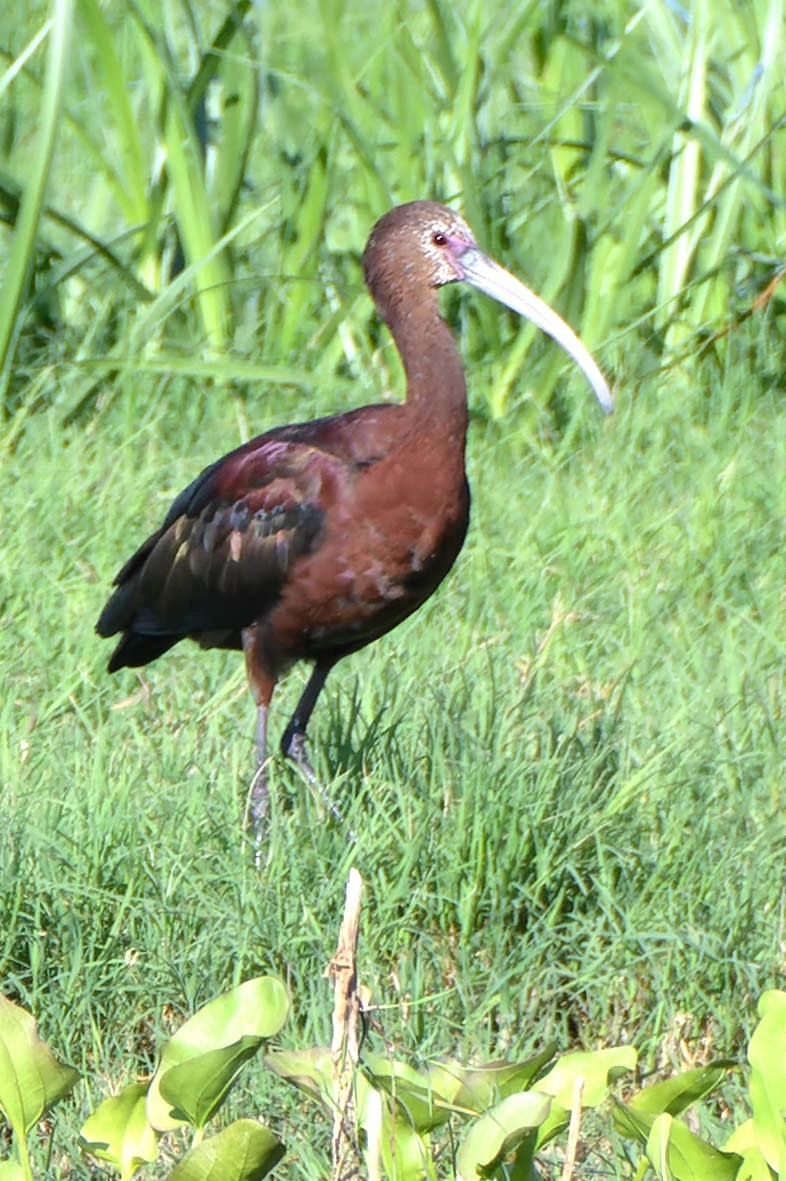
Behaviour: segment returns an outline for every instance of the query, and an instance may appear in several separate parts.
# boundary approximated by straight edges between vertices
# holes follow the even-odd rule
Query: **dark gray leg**
[[[313,770],[310,766],[306,753],[305,740],[307,727],[318,697],[334,661],[316,661],[310,678],[284,733],[281,742],[281,748],[285,757],[292,759],[309,781],[315,782]]]
[[[316,777],[307,755],[306,742],[306,731],[310,718],[326,679],[335,661],[331,659],[317,661],[304,691],[282,737],[281,748],[284,755],[295,763],[304,779],[339,823],[345,822],[343,815],[337,804],[331,800],[327,793]],[[350,833],[351,838],[355,840],[355,833]]]

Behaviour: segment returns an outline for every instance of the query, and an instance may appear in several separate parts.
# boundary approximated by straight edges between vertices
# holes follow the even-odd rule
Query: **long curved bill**
[[[613,403],[608,385],[590,353],[566,322],[544,301],[504,268],[486,256],[476,246],[463,249],[456,261],[462,279],[494,299],[526,318],[550,336],[575,360],[586,376],[603,410],[609,414],[613,409]]]

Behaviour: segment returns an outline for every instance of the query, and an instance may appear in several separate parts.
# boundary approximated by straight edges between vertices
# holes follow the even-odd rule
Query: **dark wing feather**
[[[124,634],[110,661],[110,669],[146,663],[188,635],[208,645],[237,647],[242,629],[265,616],[276,603],[294,562],[319,544],[324,517],[349,469],[344,461],[314,445],[273,434],[254,440],[208,468],[174,500],[160,529],[143,544],[117,574],[115,591],[98,620],[97,629],[100,635]]]

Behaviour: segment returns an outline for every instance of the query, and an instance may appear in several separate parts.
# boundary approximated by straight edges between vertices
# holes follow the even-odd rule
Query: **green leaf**
[[[764,1157],[772,1169],[782,1177],[786,1176],[786,991],[770,990],[761,995],[758,1006],[760,1021],[753,1033],[748,1046],[748,1058],[751,1065],[750,1094],[753,1111],[753,1122],[758,1144]]]
[[[748,1119],[736,1128],[731,1134],[724,1145],[724,1151],[742,1153],[756,1146],[756,1137],[752,1119]]]
[[[154,1161],[158,1153],[156,1133],[147,1120],[145,1112],[148,1084],[130,1084],[122,1089],[118,1095],[108,1098],[92,1113],[83,1126],[80,1133],[80,1146],[83,1151],[112,1165],[120,1171],[122,1180],[130,1179],[139,1166]]]
[[[570,1111],[555,1101],[553,1101],[548,1116],[539,1129],[535,1146],[538,1150],[557,1136],[567,1127],[570,1121]]]
[[[211,207],[218,211],[220,218],[220,231],[225,233],[234,218],[241,189],[247,175],[248,163],[260,110],[260,72],[257,67],[252,36],[243,22],[251,7],[250,0],[239,0],[228,7],[228,12],[209,46],[203,51],[198,69],[188,88],[187,100],[189,109],[194,110],[199,101],[203,101],[210,81],[219,80],[223,99],[218,124],[211,137],[215,158],[209,177],[209,192]],[[240,45],[233,44],[236,39],[243,39]]]
[[[757,1143],[753,1119],[748,1119],[741,1124],[729,1137],[723,1147],[724,1152],[734,1152],[741,1156],[743,1163],[739,1170],[735,1181],[772,1181],[772,1173]]]
[[[521,1062],[492,1062],[479,1067],[469,1067],[449,1058],[438,1062],[425,1071],[420,1071],[390,1057],[366,1052],[363,1057],[363,1066],[374,1085],[382,1088],[406,1109],[413,1127],[422,1133],[447,1122],[451,1114],[473,1115],[482,1113],[508,1095],[526,1090],[543,1065],[553,1057],[554,1050],[551,1046]]]
[[[429,1073],[419,1071],[401,1062],[382,1055],[367,1053],[363,1057],[363,1067],[372,1085],[386,1093],[396,1104],[403,1106],[410,1127],[419,1132],[426,1132],[446,1122],[450,1117],[453,1107],[435,1088]]]
[[[427,1138],[400,1119],[391,1118],[391,1113],[387,1112],[383,1118],[383,1132],[381,1144],[381,1155],[384,1173],[397,1181],[421,1181],[425,1177],[437,1179]]]
[[[533,1152],[538,1129],[548,1117],[552,1099],[533,1090],[508,1096],[473,1123],[458,1152],[456,1166],[457,1181],[475,1181],[476,1177],[486,1175],[509,1155],[525,1146]]]
[[[331,1051],[326,1047],[315,1047],[304,1050],[296,1051],[275,1051],[265,1055],[264,1064],[280,1077],[297,1087],[312,1098],[322,1103],[326,1111],[332,1114],[333,1108],[332,1096],[333,1066]]]
[[[234,1122],[217,1135],[206,1140],[190,1151],[169,1175],[169,1181],[254,1181],[267,1175],[284,1156],[285,1146],[265,1127],[253,1119],[242,1119]]]
[[[326,160],[324,152],[318,152],[310,167],[305,191],[300,194],[294,217],[294,240],[287,248],[282,259],[282,274],[289,276],[296,275],[302,278],[309,274],[317,275],[318,248],[323,236],[329,189]],[[280,357],[287,358],[292,350],[298,328],[302,326],[307,301],[309,297],[308,283],[299,282],[288,291],[286,301],[282,302],[283,315],[276,331],[276,346]]]
[[[642,1089],[629,1102],[629,1106],[635,1111],[657,1116],[665,1112],[673,1116],[680,1113],[699,1100],[716,1089],[729,1069],[737,1064],[731,1060],[720,1060],[702,1067],[693,1068],[678,1075]]]
[[[633,1046],[620,1046],[593,1051],[569,1053],[560,1058],[550,1072],[535,1084],[537,1090],[553,1096],[558,1104],[567,1110],[571,1109],[577,1077],[583,1077],[582,1108],[598,1106],[607,1096],[609,1083],[622,1074],[634,1069],[637,1061],[637,1053]]]
[[[195,276],[203,271],[212,256],[225,252],[229,247],[264,211],[264,207],[256,207],[214,243],[207,254],[202,254],[199,259],[185,267],[176,278],[171,279],[159,294],[135,321],[127,343],[128,351],[133,354],[138,350],[144,351],[145,345],[158,331],[160,326],[182,301],[193,282],[198,287]],[[301,370],[299,379],[294,376],[298,371],[294,367],[270,366],[274,381],[281,380],[283,375],[290,371],[293,375],[293,384],[309,384],[314,378],[306,379]],[[197,365],[217,366],[218,362],[204,359],[195,361]]]
[[[569,1123],[577,1079],[581,1076],[584,1080],[581,1103],[583,1108],[596,1106],[607,1097],[609,1082],[619,1075],[635,1067],[637,1055],[633,1047],[627,1046],[596,1051],[571,1053],[560,1058],[550,1072],[535,1083],[535,1089],[553,1095],[554,1099],[548,1116],[539,1129],[537,1139],[538,1149],[556,1137]]]
[[[469,1067],[455,1060],[447,1058],[432,1065],[427,1074],[431,1090],[447,1102],[454,1111],[466,1114],[479,1114],[508,1095],[528,1089],[539,1072],[554,1057],[555,1045],[550,1043],[542,1051],[518,1062],[492,1062],[476,1067]]]
[[[54,1103],[72,1090],[79,1077],[77,1070],[59,1062],[38,1035],[36,1021],[27,1011],[0,995],[0,1106],[16,1136],[23,1139],[40,1118]]]
[[[0,1162],[0,1181],[27,1181],[27,1177],[21,1165],[14,1161],[7,1160]]]
[[[742,1160],[737,1154],[722,1152],[693,1135],[685,1125],[673,1120],[670,1126],[667,1153],[667,1163],[675,1181],[735,1181]],[[615,1100],[614,1123],[620,1132],[639,1141],[646,1150],[653,1124],[661,1117],[648,1112],[638,1112],[629,1105]]]
[[[668,1162],[668,1149],[671,1130],[673,1123],[673,1117],[664,1111],[655,1118],[648,1137],[646,1147],[646,1155],[661,1181],[674,1181]]]
[[[413,1126],[408,1114],[401,1104],[392,1102],[385,1092],[374,1086],[364,1074],[358,1073],[356,1080],[355,1100],[358,1126],[363,1130],[362,1144],[369,1177],[378,1177],[381,1167],[383,1175],[401,1181],[420,1181],[424,1178],[437,1181],[427,1134],[420,1134]]]
[[[114,149],[121,155],[121,176],[114,173],[109,177],[112,199],[117,202],[129,224],[143,223],[148,215],[144,153],[133,98],[133,89],[123,68],[114,36],[98,0],[79,0],[79,10],[91,50],[91,60],[95,65],[103,94],[106,100],[110,124],[118,130],[112,141]]]
[[[184,1120],[198,1128],[203,1128],[223,1101],[246,1061],[256,1053],[264,1040],[258,1037],[245,1037],[231,1045],[208,1051],[170,1068],[162,1073],[158,1083],[160,1094],[170,1108],[170,1117],[174,1120]]]
[[[242,1064],[258,1047],[263,1039],[273,1036],[282,1028],[288,1014],[289,1002],[284,986],[274,977],[258,977],[237,986],[208,1003],[186,1022],[166,1044],[148,1092],[146,1110],[148,1121],[159,1131],[169,1130],[184,1122],[183,1115],[173,1115],[172,1104],[161,1092],[161,1082],[168,1071],[187,1063],[193,1068],[194,1084],[192,1089],[188,1080],[189,1071],[184,1071],[170,1079],[177,1091],[177,1110],[201,1115],[221,1102]],[[211,1092],[209,1072],[211,1068],[216,1072]],[[206,1057],[207,1061],[198,1064],[194,1060]],[[214,1051],[225,1052],[211,1058]]]

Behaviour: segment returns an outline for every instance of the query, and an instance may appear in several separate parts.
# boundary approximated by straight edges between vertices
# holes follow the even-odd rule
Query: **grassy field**
[[[448,69],[435,6],[384,18],[381,34],[360,21],[346,59],[328,38],[321,55],[307,38],[306,13],[290,31],[273,15],[265,44],[268,89],[235,225],[248,218],[227,269],[228,317],[186,297],[196,274],[188,240],[182,281],[129,253],[122,282],[44,220],[33,295],[21,307],[3,381],[0,668],[0,984],[39,1017],[46,1040],[84,1075],[85,1085],[62,1109],[63,1143],[108,1090],[153,1067],[156,1039],[220,990],[260,971],[281,974],[293,994],[285,1045],[326,1041],[330,999],[321,973],[333,949],[348,867],[356,864],[366,883],[361,959],[385,1035],[416,1061],[448,1050],[466,1057],[523,1054],[553,1035],[562,1047],[634,1041],[648,1071],[741,1049],[761,990],[782,985],[786,968],[783,864],[786,830],[783,740],[786,651],[783,301],[779,294],[740,325],[783,246],[783,202],[769,207],[755,177],[732,208],[718,204],[687,260],[647,254],[668,236],[666,190],[635,213],[670,161],[653,150],[633,180],[596,163],[614,157],[623,74],[612,47],[628,26],[599,11],[585,25],[568,5],[547,53],[526,21],[498,25],[486,59],[477,49],[482,8],[470,5]],[[444,298],[467,361],[472,417],[468,457],[474,512],[468,544],[448,582],[413,620],[334,671],[310,728],[315,766],[347,820],[333,822],[286,764],[273,764],[271,835],[257,872],[238,826],[253,759],[253,708],[239,657],[182,646],[142,673],[105,674],[110,649],[92,631],[115,571],[199,468],[255,431],[402,391],[391,349],[362,291],[356,253],[374,217],[397,199],[426,195],[464,202],[483,245],[553,299],[583,332],[615,384],[617,412],[607,421],[559,355],[474,292]],[[98,51],[78,48],[49,198],[122,247],[118,211],[100,174],[79,188],[81,100]],[[301,1117],[271,1081],[254,1075],[250,1095],[286,1139]],[[465,61],[489,62],[506,47],[510,71],[461,99]],[[410,43],[432,46],[425,97],[409,94]],[[304,682],[295,670],[274,700],[274,742]],[[291,1160],[291,1176],[319,1176],[317,1139]],[[311,17],[346,30],[351,10],[323,4]],[[704,197],[722,180],[705,136]],[[691,298],[669,319],[674,266]],[[637,60],[665,68],[652,27]],[[579,150],[551,107],[564,94],[563,117],[589,140]],[[313,225],[299,218],[297,196],[320,206]],[[145,300],[128,294],[131,272],[150,287]],[[596,69],[592,104],[575,88]],[[742,93],[727,73],[729,112]],[[133,57],[125,36],[117,41],[127,70]],[[634,95],[631,126],[648,113]],[[503,143],[506,103],[517,113]],[[391,184],[409,157],[413,176]],[[717,239],[723,213],[732,246]],[[763,30],[771,8],[753,5]],[[554,241],[554,276],[542,242]],[[597,1175],[626,1175],[610,1161]],[[302,143],[296,132],[318,110]]]
[[[767,341],[736,340],[742,357],[722,375],[706,370],[696,391],[652,382],[633,399],[622,390],[615,420],[601,424],[587,396],[570,446],[548,433],[513,442],[498,425],[474,424],[469,451],[476,511],[466,551],[448,584],[413,622],[338,669],[313,726],[315,762],[359,839],[327,820],[288,767],[275,766],[272,829],[265,866],[255,873],[237,826],[252,758],[253,713],[239,659],[182,648],[144,675],[105,676],[106,650],[91,632],[109,573],[194,466],[237,436],[226,402],[175,391],[151,410],[142,388],[79,427],[64,428],[54,411],[35,416],[6,466],[4,553],[7,625],[3,631],[3,975],[6,987],[42,1017],[46,1035],[99,1089],[149,1065],[167,1013],[187,1013],[225,986],[263,970],[282,974],[292,989],[295,1014],[287,1035],[299,1044],[326,1038],[329,1005],[320,972],[330,953],[348,865],[356,863],[368,884],[362,962],[387,1034],[412,1055],[520,1053],[554,1034],[562,1045],[631,1039],[648,1053],[676,1044],[675,1029],[730,1052],[750,1025],[757,992],[782,980],[784,966],[782,709],[785,605],[780,550],[786,495],[779,459],[786,443],[779,393],[763,367],[752,373],[747,350],[767,358]],[[281,725],[303,678],[295,672],[275,703]]]

